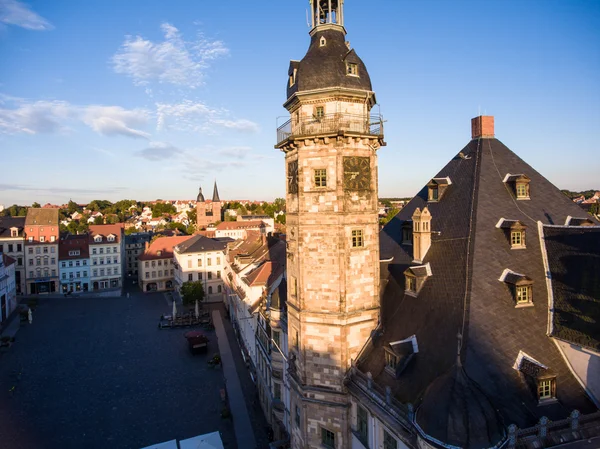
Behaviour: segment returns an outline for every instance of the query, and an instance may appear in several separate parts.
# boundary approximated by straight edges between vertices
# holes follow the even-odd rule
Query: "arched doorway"
[[[173,287],[173,281],[169,281],[171,280],[167,281],[166,282],[166,288],[168,289],[172,289]]]
[[[157,291],[157,284],[155,283],[148,283],[146,287],[146,291],[148,292],[153,291]]]

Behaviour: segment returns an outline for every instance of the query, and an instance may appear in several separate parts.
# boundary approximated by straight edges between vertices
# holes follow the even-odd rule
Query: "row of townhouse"
[[[275,440],[285,440],[289,434],[289,423],[291,419],[289,387],[286,376],[288,356],[287,312],[286,308],[287,284],[285,273],[285,259],[286,249],[285,242],[276,238],[268,237],[258,231],[248,231],[246,238],[228,247],[225,269],[226,306],[241,349],[258,391],[259,402],[274,432]]]
[[[59,209],[43,208],[29,208],[26,217],[0,217],[0,253],[6,254],[15,260],[15,282],[17,294],[37,294],[94,291],[121,287],[123,274],[123,225],[91,225],[89,234],[77,235],[64,235],[61,239],[59,232]]]

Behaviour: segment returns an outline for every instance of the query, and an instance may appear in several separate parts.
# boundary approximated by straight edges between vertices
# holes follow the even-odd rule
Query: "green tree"
[[[68,204],[68,208],[67,208],[69,215],[71,215],[76,212],[79,211],[79,206],[74,201],[70,200],[69,200]]]
[[[94,224],[96,225],[100,225],[104,224],[104,218],[100,216],[99,216],[94,219]]]
[[[34,208],[41,208],[41,205],[37,202],[33,202],[35,203],[32,203],[31,207]]]
[[[197,223],[197,213],[196,209],[194,209],[186,212],[190,224],[194,224]]]
[[[86,221],[80,221],[78,224],[77,229],[78,233],[82,234],[83,233],[87,233],[89,230],[89,226]]]
[[[193,222],[192,224],[188,225],[186,229],[186,234],[191,235],[193,235],[196,231],[196,226]]]
[[[284,211],[285,213],[286,209],[286,203],[284,198],[276,198],[273,203],[273,205],[275,212]]]
[[[138,231],[135,227],[131,226],[133,227],[126,228],[125,231],[125,235],[130,235],[138,232]]]
[[[385,218],[380,219],[380,223],[381,225],[385,225],[394,218],[394,217],[399,211],[399,209],[397,209],[393,208],[389,210]]]
[[[186,306],[194,305],[197,299],[200,303],[204,298],[204,292],[203,288],[202,281],[190,281],[183,283],[181,289],[182,303]]]
[[[281,214],[276,217],[275,222],[280,224],[285,225],[286,223],[286,214]]]
[[[77,234],[78,228],[78,224],[76,221],[72,221],[68,223],[67,227],[67,231],[71,234]]]
[[[168,224],[167,228],[170,229],[174,230],[178,230],[185,234],[186,232],[187,234],[187,230],[186,226],[181,223],[172,222]]]
[[[156,203],[152,208],[152,217],[155,218],[161,217],[164,214],[172,214],[176,213],[176,209],[172,204],[168,203]]]

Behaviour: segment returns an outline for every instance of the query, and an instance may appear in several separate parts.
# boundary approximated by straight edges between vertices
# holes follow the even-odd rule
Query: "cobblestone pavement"
[[[232,421],[220,417],[222,406],[220,391],[224,386],[222,370],[208,367],[207,359],[218,351],[214,331],[206,333],[211,340],[207,355],[190,355],[183,334],[185,329],[159,330],[156,325],[161,314],[169,314],[171,310],[162,293],[145,295],[131,292],[131,298],[57,298],[40,300],[32,325],[25,324],[16,335],[16,342],[7,352],[0,355],[0,446],[15,449],[125,448],[133,449],[173,439],[184,439],[219,429],[226,449],[235,449],[236,445]],[[267,446],[265,422],[260,408],[248,407],[260,449]],[[233,338],[236,362],[242,365],[243,371],[238,370],[245,393],[251,396],[256,390],[245,370],[229,322],[224,320],[229,339]]]

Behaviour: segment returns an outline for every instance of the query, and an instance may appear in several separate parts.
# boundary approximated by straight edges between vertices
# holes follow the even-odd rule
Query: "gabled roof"
[[[173,247],[175,251],[181,254],[199,253],[203,252],[214,251],[223,251],[226,247],[226,243],[202,236],[203,235],[196,235]]]
[[[244,280],[248,285],[253,287],[258,286],[264,286],[269,288],[273,282],[275,282],[277,278],[283,274],[284,268],[279,263],[268,260],[261,264],[245,276]]]
[[[53,225],[58,226],[59,218],[59,209],[51,208],[30,208],[27,210],[27,214],[25,222],[25,226],[41,225]]]
[[[89,230],[89,243],[92,244],[120,243],[121,239],[124,234],[124,223],[119,223],[117,224],[90,225]],[[114,236],[114,240],[109,243],[108,238],[109,234],[110,235]],[[95,238],[99,236],[101,239],[98,243]]]
[[[549,300],[551,316],[550,335],[559,339],[600,352],[600,226],[588,227],[568,227],[543,225],[541,229],[543,247],[546,257],[544,261],[546,270],[549,274]]]
[[[427,388],[440,376],[451,371],[456,362],[456,330],[462,330],[463,340],[461,358],[464,371],[482,390],[502,416],[506,425],[514,423],[521,427],[533,426],[543,414],[553,419],[565,418],[573,408],[589,413],[594,407],[574,377],[551,338],[547,337],[548,315],[546,282],[536,225],[538,220],[546,224],[563,224],[568,215],[581,216],[581,208],[496,138],[474,138],[434,178],[452,177],[452,185],[441,202],[428,202],[428,187],[424,187],[380,232],[381,280],[381,336],[373,340],[372,348],[361,356],[357,366],[364,372],[371,372],[376,382],[389,387],[399,401],[419,404]],[[406,294],[404,271],[413,264],[412,246],[402,244],[402,228],[411,218],[416,209],[428,206],[432,219],[431,246],[423,261],[434,273],[423,286],[417,299]],[[537,407],[537,400],[512,367],[520,349],[532,355],[557,373],[557,392],[560,406]],[[418,337],[420,352],[397,380],[385,372],[384,346],[390,342],[404,339],[413,334]],[[516,308],[509,287],[497,280],[507,267],[533,281],[533,307]],[[513,251],[495,225],[504,217],[519,221],[528,226],[527,248]],[[532,187],[530,200],[517,203],[505,183],[505,173],[526,175]],[[446,407],[441,397],[438,407]]]
[[[89,238],[87,234],[72,235],[68,234],[59,241],[59,260],[72,260],[89,258]],[[79,250],[80,254],[78,255],[69,255],[69,252]]]

